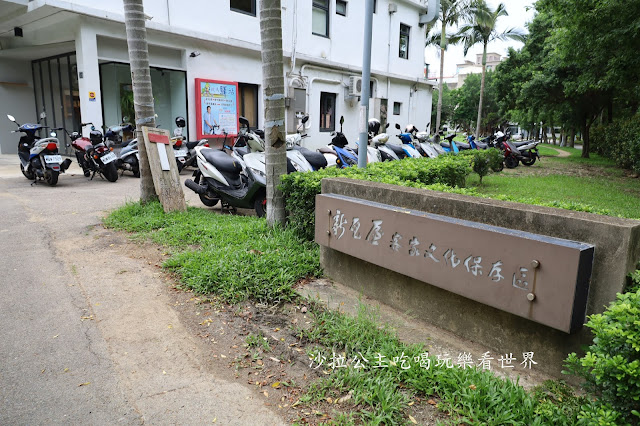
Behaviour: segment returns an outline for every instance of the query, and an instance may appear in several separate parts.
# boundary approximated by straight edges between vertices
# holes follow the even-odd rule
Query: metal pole
[[[365,168],[367,164],[368,130],[369,103],[370,95],[371,59],[372,34],[373,6],[374,0],[365,0],[365,15],[364,38],[363,60],[362,91],[359,122],[360,136],[359,134],[358,168]]]

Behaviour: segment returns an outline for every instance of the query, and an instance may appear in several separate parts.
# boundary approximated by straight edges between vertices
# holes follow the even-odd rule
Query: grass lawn
[[[505,169],[502,173],[486,175],[481,186],[477,175],[471,175],[467,180],[467,186],[488,197],[537,204],[552,205],[556,203],[581,204],[589,206],[583,210],[629,218],[640,219],[640,179],[626,177],[624,171],[615,167],[612,161],[594,154],[588,159],[581,158],[581,151],[573,148],[556,148],[569,154],[569,157],[560,157],[556,150],[547,146],[541,146],[540,151],[542,159],[530,167],[520,165],[514,169]]]
[[[219,214],[205,209],[189,207],[187,211],[165,214],[160,204],[156,202],[142,206],[138,203],[130,203],[114,211],[104,220],[105,226],[136,233],[137,238],[148,239],[169,248],[171,255],[163,265],[179,275],[183,284],[201,293],[214,293],[226,301],[237,302],[248,299],[269,303],[292,300],[295,296],[294,285],[303,277],[321,275],[318,247],[315,243],[300,241],[290,229],[269,228],[264,220],[252,217]]]

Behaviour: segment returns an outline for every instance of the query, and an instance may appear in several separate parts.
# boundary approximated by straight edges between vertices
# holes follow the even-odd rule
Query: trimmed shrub
[[[353,167],[344,169],[329,168],[314,172],[294,173],[284,176],[280,187],[285,194],[289,219],[289,226],[302,238],[313,241],[315,224],[315,196],[321,192],[321,179],[329,177],[343,177],[413,187],[432,189],[429,185],[436,185],[435,191],[443,188],[464,187],[466,182],[466,178],[472,171],[470,160],[468,156],[445,155],[434,159],[420,158],[378,163],[374,163],[363,169]]]
[[[586,381],[586,387],[600,396],[601,402],[622,414],[627,421],[638,423],[640,419],[640,290],[617,295],[616,300],[601,314],[590,316],[587,326],[592,329],[595,337],[585,356],[579,359],[574,352],[564,362],[570,373],[583,377]],[[637,271],[631,279],[640,278]]]
[[[638,114],[629,119],[616,121],[607,125],[601,126],[593,127],[590,134],[592,142],[592,147],[593,151],[608,158],[613,159],[619,167],[633,170],[637,173],[640,173],[640,114]]]

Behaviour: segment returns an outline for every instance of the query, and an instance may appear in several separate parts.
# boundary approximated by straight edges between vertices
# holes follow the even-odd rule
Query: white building
[[[78,130],[81,122],[91,122],[98,128],[118,124],[122,116],[130,114],[131,81],[122,0],[0,0],[0,153],[16,153],[17,137],[8,133],[16,127],[3,117],[11,113],[20,122],[34,122],[42,110],[47,112],[47,126]],[[164,128],[173,129],[176,115],[187,117],[189,139],[195,139],[202,130],[202,117],[198,116],[196,78],[237,83],[238,113],[248,118],[253,127],[263,127],[260,33],[257,0],[144,0],[150,59],[157,123]],[[314,149],[330,142],[330,130],[340,130],[339,118],[345,116],[344,132],[353,144],[358,133],[358,77],[361,73],[363,36],[364,2],[360,0],[282,0],[284,58],[285,62],[288,131],[295,130],[295,114],[308,113],[306,145]],[[432,84],[423,77],[425,30],[418,22],[426,10],[426,0],[377,0],[373,34],[371,115],[403,126],[410,122],[423,130],[430,120]]]
[[[467,77],[471,74],[482,74],[482,53],[476,55],[476,61],[474,62],[466,60],[461,64],[457,64],[457,68],[456,72],[457,76],[457,83],[454,88],[458,88],[462,87]],[[486,71],[495,71],[496,68],[500,63],[502,59],[500,54],[493,52],[486,54]]]

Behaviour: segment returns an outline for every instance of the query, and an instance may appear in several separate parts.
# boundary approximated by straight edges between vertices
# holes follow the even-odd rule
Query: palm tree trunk
[[[487,43],[484,43],[483,51],[482,64],[482,69],[481,84],[479,101],[477,122],[475,135],[476,139],[480,139],[480,133],[482,113],[483,101],[483,96],[485,85],[486,63]]]
[[[262,53],[263,86],[265,105],[265,143],[267,186],[267,221],[269,225],[284,224],[286,219],[283,193],[278,188],[281,176],[286,174],[286,137],[284,133],[285,123],[284,76],[283,66],[281,0],[260,0],[260,18]]]
[[[136,124],[140,162],[140,199],[142,203],[158,200],[153,181],[146,149],[142,134],[142,126],[155,127],[155,115],[149,64],[144,12],[142,0],[123,0],[125,17],[125,23],[134,98],[135,120]]]
[[[436,125],[434,130],[436,135],[439,134],[439,131],[441,123],[442,106],[443,98],[443,90],[444,82],[443,84],[444,68],[444,59],[446,43],[446,31],[445,25],[443,20],[442,24],[442,28],[440,46],[441,50],[440,65],[439,92],[438,102],[437,106]]]

